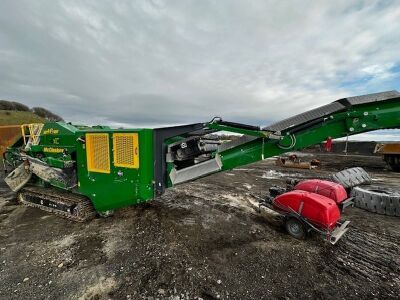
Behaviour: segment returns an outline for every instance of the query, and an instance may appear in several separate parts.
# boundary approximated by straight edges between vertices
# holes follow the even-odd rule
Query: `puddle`
[[[261,177],[261,178],[268,179],[278,179],[284,177],[302,177],[303,175],[299,173],[286,173],[280,172],[273,170],[267,170]]]
[[[242,185],[244,186],[242,187],[244,187],[249,190],[253,189],[252,188],[252,185],[247,183],[246,183]]]

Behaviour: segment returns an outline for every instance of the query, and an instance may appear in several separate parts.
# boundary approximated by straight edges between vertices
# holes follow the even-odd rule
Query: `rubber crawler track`
[[[52,188],[43,188],[30,186],[24,188],[18,195],[18,199],[21,204],[28,206],[38,208],[48,212],[53,213],[64,218],[78,222],[84,222],[92,220],[96,216],[96,212],[91,202],[87,197],[67,192],[61,192],[56,190]],[[74,213],[69,213],[55,209],[30,202],[25,200],[26,195],[32,195],[41,198],[59,202],[68,205],[75,205]]]

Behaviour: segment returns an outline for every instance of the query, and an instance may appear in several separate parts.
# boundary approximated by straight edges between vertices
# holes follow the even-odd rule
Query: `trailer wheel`
[[[291,217],[286,220],[285,225],[286,231],[292,236],[297,239],[305,239],[306,235],[306,229],[303,223],[298,219],[294,217]]]

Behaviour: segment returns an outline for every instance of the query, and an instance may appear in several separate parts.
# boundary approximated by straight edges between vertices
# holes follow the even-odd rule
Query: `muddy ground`
[[[346,167],[362,166],[372,173],[376,184],[399,186],[400,174],[387,171],[380,157],[328,155],[316,154],[323,162],[320,170],[295,170],[278,167],[268,160],[228,172],[217,174],[171,189],[161,198],[139,206],[117,210],[113,217],[97,219],[87,224],[76,224],[36,209],[16,205],[2,184],[0,194],[0,299],[268,299],[272,298],[287,299],[323,298],[328,299],[398,299],[400,292],[400,218],[377,215],[355,208],[349,208],[342,217],[351,220],[351,228],[347,235],[333,247],[315,235],[305,241],[295,240],[286,234],[279,218],[273,215],[262,217],[250,206],[251,194],[265,194],[270,186],[283,183],[286,177],[301,176],[323,176]]]

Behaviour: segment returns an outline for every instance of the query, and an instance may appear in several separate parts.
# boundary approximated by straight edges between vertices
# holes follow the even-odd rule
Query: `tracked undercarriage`
[[[32,186],[26,186],[19,192],[18,197],[19,202],[25,205],[42,209],[42,210],[50,212],[71,220],[79,222],[91,221],[95,216],[96,212],[91,202],[87,197],[67,192],[58,191],[53,188],[44,188]]]

